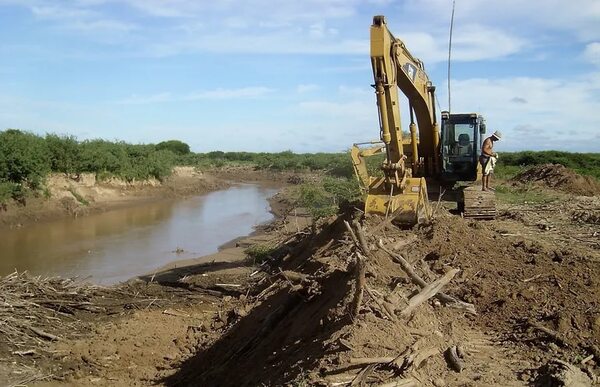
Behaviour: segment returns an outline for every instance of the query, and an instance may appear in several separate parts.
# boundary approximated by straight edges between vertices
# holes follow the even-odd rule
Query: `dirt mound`
[[[420,241],[411,254],[422,256],[437,272],[450,265],[463,269],[455,294],[465,300],[478,306],[480,315],[472,321],[480,326],[484,331],[492,333],[504,342],[509,342],[537,361],[543,360],[548,361],[556,357],[575,363],[582,354],[598,356],[598,348],[600,344],[600,268],[597,263],[600,254],[574,246],[563,248],[556,244],[548,245],[520,238],[504,237],[494,229],[493,225],[480,222],[468,222],[462,219],[455,218],[450,221],[439,221],[419,231]],[[540,351],[532,352],[534,348]]]
[[[560,164],[544,164],[531,167],[515,176],[511,181],[520,184],[535,183],[548,188],[556,189],[573,194],[587,196],[592,196],[600,194],[600,182],[592,177],[588,176],[583,176],[568,168]]]
[[[340,218],[323,227],[317,234],[298,233],[279,248],[263,267],[269,274],[237,301],[239,305],[230,312],[222,336],[217,340],[203,344],[198,352],[180,365],[178,371],[159,382],[169,385],[213,385],[217,386],[268,385],[309,385],[378,384],[384,381],[394,381],[408,385],[460,385],[474,383],[481,385],[512,385],[517,383],[517,378],[501,348],[493,344],[489,336],[471,328],[473,317],[465,311],[465,304],[450,295],[416,306],[410,313],[406,310],[420,288],[396,261],[395,254],[406,245],[405,241],[415,237],[414,233],[391,227],[380,242],[390,253],[378,247],[380,235],[368,235],[381,219],[368,220],[364,226],[365,247],[360,248]],[[413,272],[427,283],[438,280],[444,272],[455,274],[449,267],[434,274],[428,265],[417,261]],[[456,347],[461,366],[457,366],[446,358],[450,347]],[[450,292],[457,285],[448,285]]]

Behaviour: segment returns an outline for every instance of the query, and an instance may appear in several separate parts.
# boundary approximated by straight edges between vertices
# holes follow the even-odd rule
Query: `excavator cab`
[[[484,117],[475,113],[465,114],[451,114],[444,110],[441,115],[441,161],[442,165],[441,172],[441,176],[442,180],[450,183],[458,181],[475,181],[477,177],[478,160],[483,139],[486,129]]]

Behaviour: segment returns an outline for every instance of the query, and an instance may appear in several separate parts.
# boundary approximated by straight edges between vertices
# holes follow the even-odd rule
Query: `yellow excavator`
[[[396,222],[412,225],[430,219],[432,212],[428,195],[428,185],[451,186],[460,181],[476,181],[480,176],[479,155],[486,128],[484,117],[476,113],[460,114],[441,113],[441,126],[438,122],[435,106],[435,88],[425,71],[423,62],[412,55],[401,40],[394,37],[388,28],[384,16],[374,16],[370,32],[370,53],[380,125],[380,141],[353,144],[351,151],[354,169],[365,195],[365,214],[393,215]],[[460,192],[458,206],[464,216],[478,218],[493,218],[496,214],[494,193],[470,187]],[[410,116],[409,135],[403,135],[400,119],[399,89],[407,97]],[[370,176],[367,157],[385,153],[379,176]]]

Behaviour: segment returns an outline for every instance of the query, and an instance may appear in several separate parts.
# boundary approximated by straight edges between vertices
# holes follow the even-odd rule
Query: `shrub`
[[[181,141],[177,140],[170,140],[161,142],[156,145],[156,150],[168,150],[172,152],[177,155],[185,155],[190,153],[190,149],[189,145]]]
[[[31,133],[13,129],[0,132],[0,183],[11,183],[13,188],[11,192],[21,195],[18,191],[22,191],[21,186],[35,190],[40,188],[46,175],[50,170],[50,162],[47,148],[44,139]],[[7,191],[6,185],[3,191]]]
[[[270,257],[272,253],[276,250],[275,246],[271,244],[256,244],[251,246],[244,250],[244,253],[252,260],[254,264],[260,264]]]
[[[64,173],[68,175],[73,174],[79,174],[81,170],[80,162],[81,158],[81,149],[75,137],[71,136],[59,136],[55,134],[46,134],[45,141],[49,153],[50,167],[51,171]]]

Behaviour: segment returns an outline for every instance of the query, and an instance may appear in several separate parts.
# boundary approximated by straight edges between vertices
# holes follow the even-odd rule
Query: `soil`
[[[294,209],[285,191],[272,200],[280,218],[254,236],[239,240],[213,257],[212,263],[177,262],[160,272],[135,279],[117,287],[85,290],[86,304],[100,309],[71,306],[71,314],[65,315],[48,308],[45,319],[23,321],[61,338],[51,342],[26,331],[24,344],[0,346],[0,376],[10,384],[61,385],[130,385],[291,386],[390,385],[456,386],[591,385],[598,382],[600,353],[600,232],[593,214],[600,208],[600,196],[566,196],[567,200],[543,204],[501,205],[499,218],[492,221],[470,221],[451,214],[439,205],[432,221],[407,230],[384,222],[378,217],[364,217],[351,205],[338,216],[312,223],[302,209]],[[435,296],[406,313],[409,302],[421,290],[398,263],[400,255],[427,284],[460,270],[442,290],[452,298],[475,305],[476,316]],[[252,245],[272,246],[264,260],[252,262],[244,251]],[[355,242],[343,221],[360,223],[352,226],[354,234],[364,235],[365,244]],[[233,170],[231,176],[249,176],[248,172]]]
[[[600,194],[600,182],[596,179],[590,176],[583,176],[568,168],[559,164],[545,164],[532,167],[520,173],[511,180],[518,184],[529,184],[533,183],[548,188],[556,189],[576,195],[593,196]]]

